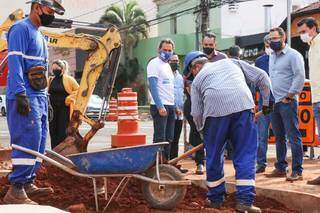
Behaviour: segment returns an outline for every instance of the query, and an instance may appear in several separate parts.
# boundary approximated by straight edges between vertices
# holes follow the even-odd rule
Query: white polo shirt
[[[147,78],[154,77],[158,78],[158,87],[159,97],[163,105],[174,105],[174,77],[173,73],[169,64],[164,62],[158,57],[156,57],[149,62],[147,66]],[[151,104],[154,105],[155,103],[151,95],[150,94],[151,99]],[[149,92],[150,93],[150,89]]]

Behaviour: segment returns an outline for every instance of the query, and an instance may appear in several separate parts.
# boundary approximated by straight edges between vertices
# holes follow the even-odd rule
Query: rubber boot
[[[25,192],[26,192],[28,196],[36,196],[52,194],[54,192],[52,188],[51,187],[39,188],[35,185],[33,183],[29,183],[24,186]]]
[[[242,203],[237,203],[236,205],[236,209],[238,212],[251,213],[261,213],[261,209],[258,207],[256,207],[252,205],[248,206],[250,205],[240,204]]]
[[[39,204],[35,202],[28,198],[27,194],[26,193],[22,184],[13,184],[15,185],[11,185],[3,200],[5,204],[27,204],[36,205]]]

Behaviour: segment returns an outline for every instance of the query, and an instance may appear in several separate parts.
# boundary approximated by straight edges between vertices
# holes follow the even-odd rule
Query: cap
[[[54,10],[54,12],[60,15],[63,15],[65,11],[64,7],[62,5],[62,0],[31,0],[26,3],[37,3],[42,5],[47,6],[53,10]]]

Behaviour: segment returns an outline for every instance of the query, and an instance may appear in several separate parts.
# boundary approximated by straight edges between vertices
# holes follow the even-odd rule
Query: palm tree
[[[142,38],[148,38],[148,24],[146,20],[146,16],[144,12],[138,5],[136,1],[130,1],[124,6],[123,10],[119,5],[114,5],[106,9],[105,13],[100,19],[99,23],[104,24],[113,24],[121,29],[122,34],[124,49],[125,58],[132,59],[132,50]]]

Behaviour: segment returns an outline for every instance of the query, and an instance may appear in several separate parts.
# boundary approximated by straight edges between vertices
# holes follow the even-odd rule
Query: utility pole
[[[291,45],[291,20],[292,4],[292,0],[287,0],[287,42],[290,47]]]
[[[202,39],[207,32],[208,34],[209,28],[209,9],[210,11],[209,4],[209,0],[201,0],[200,4],[201,12],[201,27]]]

